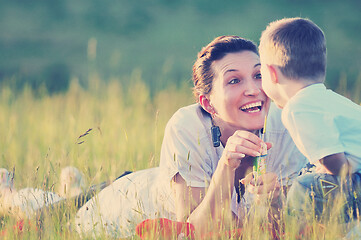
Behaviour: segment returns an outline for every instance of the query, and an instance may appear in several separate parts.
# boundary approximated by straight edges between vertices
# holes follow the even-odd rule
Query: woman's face
[[[260,70],[261,65],[258,55],[251,51],[242,51],[240,52],[227,54],[223,58],[212,63],[212,68],[214,75],[212,90],[209,97],[210,102],[214,109],[217,123],[228,130],[246,130],[250,131],[259,129],[263,127],[265,117],[269,107],[269,100],[262,89],[262,80]]]

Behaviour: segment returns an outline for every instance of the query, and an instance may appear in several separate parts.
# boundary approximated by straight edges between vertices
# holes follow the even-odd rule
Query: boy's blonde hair
[[[259,49],[262,61],[269,64],[277,65],[285,77],[293,79],[301,79],[301,78],[310,80],[319,79],[324,79],[326,72],[326,40],[322,30],[310,20],[301,18],[287,18],[277,21],[271,22],[263,32],[260,41]]]

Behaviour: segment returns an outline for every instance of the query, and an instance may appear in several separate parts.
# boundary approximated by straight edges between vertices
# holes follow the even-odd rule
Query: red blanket
[[[195,229],[193,225],[189,223],[185,222],[180,222],[174,221],[164,218],[159,218],[157,219],[148,219],[143,221],[136,226],[136,231],[137,235],[141,237],[141,239],[179,239],[182,237],[189,239],[195,239]],[[236,230],[227,231],[220,233],[210,232],[201,236],[202,239],[211,239],[215,237],[237,238],[241,237],[242,229],[234,229]]]

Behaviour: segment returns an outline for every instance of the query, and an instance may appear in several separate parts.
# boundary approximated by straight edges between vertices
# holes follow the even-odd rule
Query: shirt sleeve
[[[207,152],[207,146],[204,146],[205,138],[201,136],[201,133],[191,128],[187,128],[177,125],[172,124],[167,126],[165,131],[161,153],[161,167],[165,172],[170,181],[178,172],[183,178],[187,182],[187,186],[196,187],[206,187],[210,181],[212,173],[210,163],[210,158]]]
[[[339,132],[332,115],[330,114],[325,114],[321,111],[307,111],[304,110],[300,111],[288,111],[282,114],[282,120],[285,126],[288,130],[296,145],[303,154],[308,158],[311,163],[314,163],[326,156],[337,153],[343,152],[344,148],[339,139]]]

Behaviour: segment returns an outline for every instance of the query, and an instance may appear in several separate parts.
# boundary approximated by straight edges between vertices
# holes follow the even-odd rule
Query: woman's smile
[[[257,113],[261,112],[263,106],[263,102],[261,101],[257,101],[253,102],[247,103],[241,106],[240,108],[243,112],[250,113]]]

